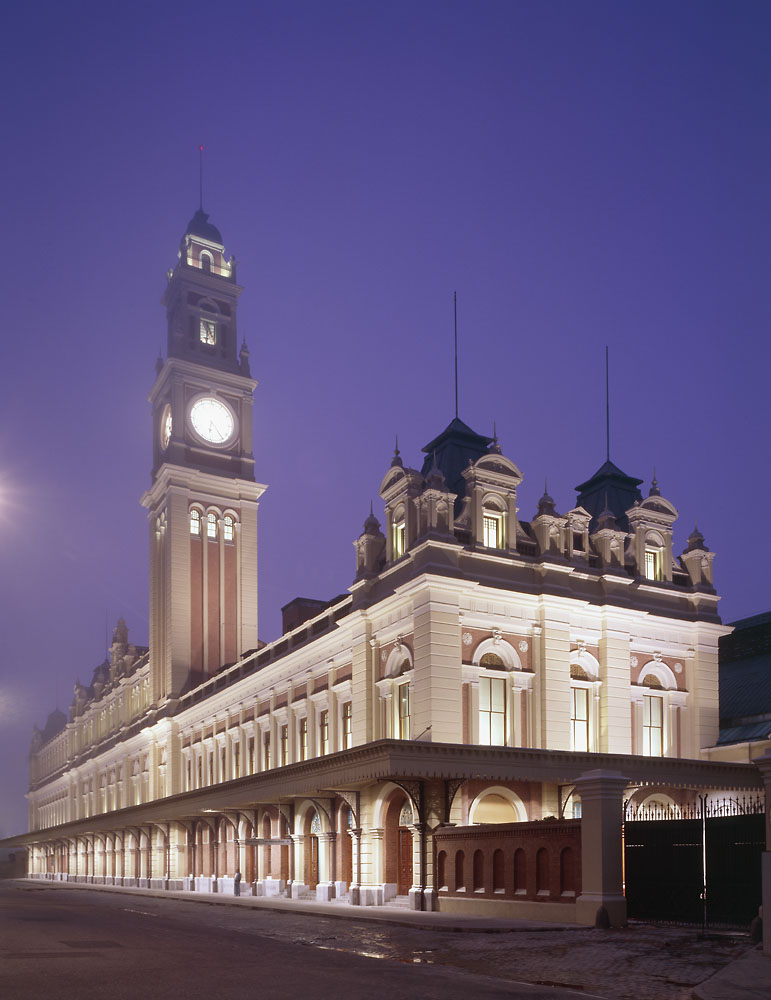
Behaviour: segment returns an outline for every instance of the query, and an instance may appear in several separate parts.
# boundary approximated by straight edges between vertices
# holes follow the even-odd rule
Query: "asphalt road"
[[[423,931],[411,931],[409,945],[388,951],[380,946],[380,930],[359,923],[356,934],[339,937],[326,924],[350,924],[349,920],[314,923],[316,918],[285,917],[274,911],[255,911],[112,893],[89,892],[0,882],[0,999],[5,1000],[176,1000],[246,1000],[250,998],[342,998],[350,1000],[433,998],[440,1000],[545,1000],[575,1000],[591,993],[508,982],[476,973],[432,965],[431,953],[423,948]]]

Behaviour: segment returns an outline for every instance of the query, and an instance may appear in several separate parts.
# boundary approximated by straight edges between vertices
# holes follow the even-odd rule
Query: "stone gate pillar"
[[[623,847],[622,843],[623,795],[629,780],[617,772],[593,770],[575,780],[576,790],[581,799],[581,833],[582,891],[575,902],[577,923],[593,926],[602,907],[607,911],[611,926],[618,927],[626,924],[626,902],[623,892]]]

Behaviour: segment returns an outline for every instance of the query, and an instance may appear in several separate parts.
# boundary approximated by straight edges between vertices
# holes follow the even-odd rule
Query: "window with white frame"
[[[506,745],[506,680],[502,678],[479,677],[479,743],[483,745]]]
[[[485,547],[493,549],[502,549],[504,545],[504,514],[496,501],[488,499],[484,504],[482,514],[482,542]]]
[[[280,734],[280,761],[282,767],[289,763],[289,728],[287,724],[281,725]]]
[[[308,757],[308,722],[307,717],[304,717],[299,720],[298,731],[298,739],[299,761],[305,761]]]
[[[210,539],[216,539],[217,535],[217,518],[215,513],[211,512],[207,516],[207,537]]]
[[[271,755],[270,732],[265,732],[263,738],[263,755],[264,769],[267,770],[271,768]]]
[[[408,682],[398,686],[398,733],[399,739],[407,740],[410,739],[410,686]]]
[[[232,542],[234,537],[234,521],[233,517],[229,515],[225,515],[223,522],[223,537],[225,542]]]
[[[329,751],[329,713],[326,709],[319,712],[319,755],[326,755]]]
[[[395,560],[400,558],[405,554],[406,548],[406,525],[404,508],[400,507],[395,513],[392,525],[392,558]]]
[[[664,719],[663,704],[663,695],[643,695],[643,723],[642,727],[643,743],[643,754],[649,756],[663,756],[664,738],[663,723]]]
[[[190,511],[190,534],[194,536],[200,536],[201,532],[201,516],[200,511],[193,507]]]
[[[662,551],[660,547],[652,545],[646,545],[644,556],[644,574],[647,579],[660,582],[663,578],[662,566],[663,567]]]
[[[350,749],[352,746],[352,704],[349,700],[342,707],[342,749]]]
[[[587,688],[572,686],[571,691],[571,750],[579,752],[585,752],[589,750],[589,692]]]

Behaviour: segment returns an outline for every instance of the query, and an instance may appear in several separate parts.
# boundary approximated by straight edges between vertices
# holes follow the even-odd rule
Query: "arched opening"
[[[437,856],[436,879],[435,885],[437,889],[447,889],[446,874],[446,863],[447,855],[445,851],[440,851]]]
[[[455,853],[455,861],[454,865],[455,869],[454,888],[455,891],[465,889],[465,873],[464,869],[465,863],[464,851],[460,850]]]
[[[560,891],[561,895],[575,895],[576,889],[576,873],[575,856],[574,852],[570,847],[566,847],[561,851],[560,858]]]
[[[340,833],[337,839],[339,846],[339,878],[349,886],[353,880],[353,845],[352,838],[348,831],[353,827],[353,817],[351,808],[345,802],[340,808],[338,815]]]
[[[280,878],[285,881],[288,881],[290,868],[289,861],[289,844],[282,844],[280,848]],[[281,839],[288,841],[290,834],[289,825],[286,818],[282,813],[280,823]]]
[[[305,882],[311,890],[315,890],[319,880],[319,840],[318,836],[321,831],[320,819],[316,810],[312,809],[306,813],[304,825],[305,836],[304,847]]]
[[[478,892],[483,892],[485,887],[484,882],[484,855],[483,851],[478,849],[474,852],[472,869],[473,885],[473,891]]]
[[[511,823],[525,821],[527,817],[524,805],[519,797],[514,793],[502,787],[484,790],[473,802],[469,810],[469,824],[499,823]]]
[[[537,851],[536,858],[536,893],[539,895],[549,895],[548,854],[547,849],[542,847]]]
[[[493,892],[503,892],[505,887],[504,851],[500,849],[495,849],[493,856]]]
[[[272,877],[271,853],[271,846],[267,843],[262,844],[262,877]],[[271,818],[267,813],[263,816],[262,825],[262,839],[266,841],[270,840],[272,835],[271,830]]]

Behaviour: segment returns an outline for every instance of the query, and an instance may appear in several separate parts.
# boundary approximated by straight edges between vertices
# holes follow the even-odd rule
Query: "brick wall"
[[[439,828],[434,834],[434,870],[436,874],[436,888],[440,897],[483,898],[546,902],[573,902],[581,890],[581,825],[579,820],[547,820],[538,822]]]

